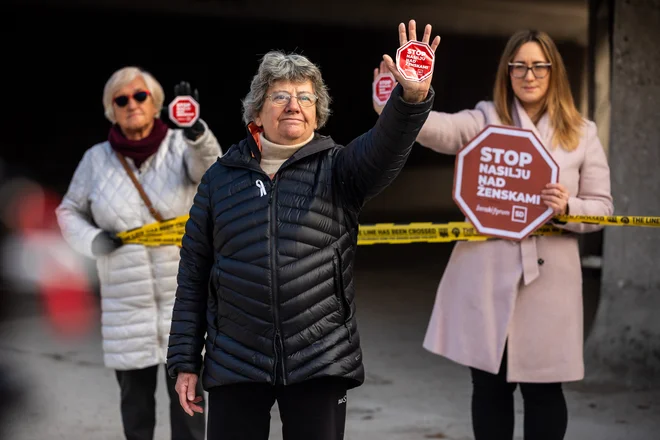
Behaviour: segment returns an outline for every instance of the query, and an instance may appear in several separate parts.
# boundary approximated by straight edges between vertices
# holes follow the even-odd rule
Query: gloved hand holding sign
[[[174,91],[175,97],[169,106],[169,118],[177,125],[183,128],[184,135],[189,139],[193,141],[199,138],[204,133],[204,126],[199,119],[200,110],[199,101],[199,94],[197,89],[192,90],[190,83],[183,81],[176,85]]]

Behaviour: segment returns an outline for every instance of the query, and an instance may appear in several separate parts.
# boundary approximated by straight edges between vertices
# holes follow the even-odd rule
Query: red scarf
[[[166,124],[156,117],[151,133],[146,138],[136,141],[127,139],[122,132],[118,125],[114,124],[111,128],[108,136],[108,140],[113,149],[126,157],[131,158],[138,169],[144,161],[157,152],[168,132],[168,128]]]

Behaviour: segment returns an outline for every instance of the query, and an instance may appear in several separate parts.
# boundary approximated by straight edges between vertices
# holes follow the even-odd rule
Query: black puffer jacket
[[[231,383],[254,382],[285,385],[325,376],[336,376],[348,379],[348,387],[359,386],[365,378],[355,313],[353,268],[358,228],[358,216],[364,203],[393,181],[404,165],[414,142],[432,107],[433,90],[424,103],[408,104],[401,97],[402,87],[398,85],[374,128],[342,148],[330,138],[318,135],[283,164],[272,180],[261,170],[259,150],[252,136],[235,145],[206,172],[198,189],[183,240],[168,354],[169,375],[175,376],[180,372],[201,373],[203,344],[206,348],[203,379],[204,389]]]

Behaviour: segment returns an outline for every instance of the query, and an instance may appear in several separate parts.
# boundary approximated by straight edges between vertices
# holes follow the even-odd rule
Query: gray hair
[[[116,121],[114,116],[113,97],[116,92],[124,86],[132,81],[137,77],[142,77],[151,95],[157,112],[155,116],[158,118],[160,115],[164,101],[164,92],[160,83],[149,73],[137,67],[129,66],[115,71],[105,84],[102,100],[106,117],[113,125]]]
[[[252,79],[250,90],[242,102],[243,106],[243,121],[247,124],[253,121],[259,114],[265,101],[268,90],[275,82],[283,80],[298,83],[311,80],[315,95],[319,98],[316,103],[317,125],[318,129],[322,128],[328,120],[331,112],[329,107],[331,102],[327,87],[322,78],[319,67],[302,55],[294,54],[286,54],[280,51],[270,51],[263,56],[256,75]]]

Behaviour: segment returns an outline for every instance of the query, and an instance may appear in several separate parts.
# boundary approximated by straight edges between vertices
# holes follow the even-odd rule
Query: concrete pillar
[[[612,6],[614,0],[589,0],[589,15],[587,61],[587,67],[584,71],[587,83],[587,109],[580,111],[597,124],[598,136],[606,152],[609,151],[611,66]],[[585,338],[590,334],[598,307],[601,289],[601,276],[603,248],[603,230],[599,232],[581,235],[579,239],[580,249],[584,279],[583,294],[584,298],[584,322]]]
[[[612,188],[616,214],[636,216],[660,216],[660,51],[657,46],[660,39],[660,0],[613,0],[612,15],[611,127],[609,141],[609,154]],[[660,372],[660,228],[610,227],[605,229],[601,299],[593,330],[586,344],[587,380],[601,381],[613,379],[621,384],[640,385],[657,382]]]

